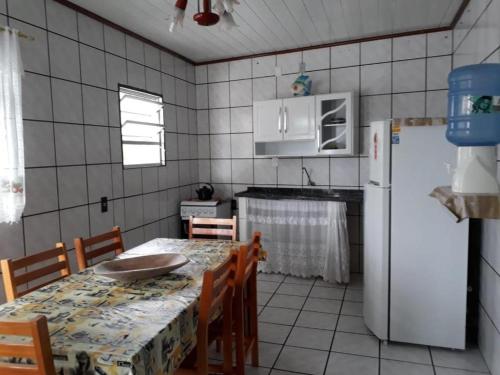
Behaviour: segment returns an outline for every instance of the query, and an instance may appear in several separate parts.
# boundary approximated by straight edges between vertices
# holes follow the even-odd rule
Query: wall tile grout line
[[[434,375],[436,375],[436,370],[434,364],[433,356],[432,355],[432,351],[430,347],[428,345],[427,349],[429,353],[430,358],[433,371]]]
[[[53,83],[51,78],[49,78],[49,84],[51,103],[51,109],[52,127],[54,146],[54,160],[56,164],[57,159],[56,134],[54,120],[55,116],[53,94]],[[59,237],[58,241],[62,241],[61,209],[60,204],[59,174],[58,168],[55,168],[56,187],[57,205],[57,215],[59,223],[58,231],[59,233]],[[47,8],[46,1],[44,0],[43,1],[45,23],[48,24]],[[50,76],[52,72],[52,66],[49,56],[48,62],[48,70]],[[48,57],[50,54],[50,47],[48,39],[48,31],[46,31],[47,39],[47,45]],[[27,255],[27,244],[25,239],[25,255]],[[23,233],[25,230],[25,223],[23,218]],[[23,123],[24,121],[24,114],[23,116]],[[37,251],[34,248],[33,251]],[[27,203],[27,197],[26,200]]]
[[[90,199],[89,178],[88,174],[87,137],[85,122],[83,91],[82,84],[79,87],[81,98],[82,112],[83,132],[84,132],[83,141],[85,164],[85,172],[87,199],[88,229],[88,235],[90,236],[92,232],[92,225],[90,205]],[[81,46],[82,45],[78,44],[78,52],[79,70],[80,82],[83,82],[82,76],[81,57]],[[78,20],[78,16],[77,14],[76,27],[76,34],[79,40],[80,38],[80,26]],[[50,43],[48,39],[48,47]],[[60,223],[60,227],[62,227],[62,223]],[[50,60],[50,53],[49,55],[49,62]],[[109,129],[108,132],[109,135]]]
[[[488,0],[488,3],[483,10],[480,15],[479,14],[475,21],[463,36],[462,40],[461,40],[455,48],[454,44],[452,44],[453,54],[454,56],[455,53],[461,46],[470,33],[476,26],[478,22],[486,11],[490,6],[493,0]],[[471,5],[469,3],[468,9]]]
[[[72,41],[83,45],[90,48],[106,53],[130,62],[144,66],[144,67],[170,76],[176,79],[178,79],[190,84],[194,84],[194,82],[178,77],[160,69],[157,69],[151,66],[142,63],[136,60],[130,59],[128,57],[119,55],[115,53],[109,51],[81,41],[77,39],[74,39],[65,35],[43,27],[39,26],[18,18],[12,16],[6,15],[9,18],[22,23],[38,29],[46,31],[48,33],[56,35]],[[164,53],[174,57],[171,55],[166,52]],[[77,11],[76,14],[80,14]]]
[[[481,301],[479,301],[479,306],[484,312],[486,316],[490,321],[493,326],[498,333],[499,335],[500,333],[500,329],[496,324],[490,315],[490,314],[487,310],[483,305]]]
[[[499,270],[495,269],[495,268],[481,253],[481,258],[495,274],[500,278],[500,274]]]

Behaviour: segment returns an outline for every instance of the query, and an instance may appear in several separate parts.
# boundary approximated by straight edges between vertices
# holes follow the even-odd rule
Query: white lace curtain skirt
[[[261,262],[260,269],[265,272],[279,273],[301,277],[321,277],[326,281],[342,283],[349,283],[349,271],[350,255],[348,237],[346,211],[346,202],[317,201],[305,200],[269,200],[248,198],[247,213],[248,233],[255,231],[261,231],[263,236],[262,240],[264,249],[268,252],[267,262]]]

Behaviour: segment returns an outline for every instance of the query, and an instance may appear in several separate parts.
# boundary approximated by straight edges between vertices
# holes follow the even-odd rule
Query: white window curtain
[[[262,231],[263,248],[268,252],[268,259],[260,264],[260,271],[287,274],[302,277],[321,277],[326,281],[342,283],[349,283],[350,256],[347,227],[346,202],[299,200],[276,200],[248,199],[247,212],[248,233],[255,231]]]
[[[18,38],[16,30],[5,27],[6,31],[0,31],[0,154],[0,222],[12,223],[20,220],[25,204],[23,125],[22,116],[22,94],[21,81],[23,73],[23,69]]]

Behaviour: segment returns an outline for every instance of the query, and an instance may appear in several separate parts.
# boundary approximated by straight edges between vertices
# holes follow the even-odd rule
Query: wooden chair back
[[[234,260],[230,256],[225,262],[215,269],[205,272],[203,278],[203,284],[201,293],[197,332],[197,357],[196,370],[197,374],[203,375],[207,374],[211,371],[220,371],[220,366],[210,366],[208,362],[208,351],[209,343],[216,337],[209,337],[209,326],[215,315],[222,309],[223,319],[223,326],[222,330],[224,361],[222,367],[223,374],[228,374],[232,372],[232,300],[234,289]]]
[[[235,325],[234,329],[235,333],[236,351],[236,374],[243,375],[245,372],[245,361],[249,354],[251,354],[252,366],[259,366],[258,341],[257,293],[257,270],[261,241],[261,232],[255,232],[253,236],[252,241],[248,244],[240,246],[237,259],[233,313]]]
[[[239,254],[237,263],[235,281],[235,287],[236,293],[241,292],[248,282],[251,277],[255,277],[256,281],[258,260],[259,260],[260,243],[261,239],[261,232],[255,232],[251,242],[245,245],[240,246]]]
[[[216,239],[219,237],[224,237],[227,239],[236,240],[237,221],[235,215],[231,219],[211,218],[189,217],[189,219],[189,239]],[[224,227],[226,228],[219,228]]]
[[[70,266],[66,248],[64,243],[57,243],[55,248],[32,255],[16,259],[4,259],[0,261],[6,297],[7,301],[12,301],[17,298],[67,276],[71,274]],[[33,286],[31,283],[36,281],[44,276],[49,279]],[[53,260],[57,261],[41,267],[40,263]],[[18,290],[21,286],[29,284],[29,287],[23,290]]]
[[[86,239],[78,238],[73,239],[76,252],[79,271],[86,269],[89,265],[89,261],[93,259],[112,252],[116,255],[123,253],[124,249],[120,228],[119,226],[114,226],[111,231],[92,237]]]
[[[32,360],[36,364],[6,363],[0,363],[0,375],[56,375],[49,336],[47,320],[45,316],[40,316],[31,321],[25,322],[0,322],[0,335],[19,336],[31,337],[32,341],[25,343],[0,343],[0,356],[5,357],[12,357]]]

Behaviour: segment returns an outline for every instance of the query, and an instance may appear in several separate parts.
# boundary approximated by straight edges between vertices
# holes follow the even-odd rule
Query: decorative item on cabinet
[[[291,88],[292,92],[295,97],[300,96],[308,96],[311,94],[311,90],[312,82],[310,76],[306,75],[302,72],[293,83]]]
[[[294,97],[301,96],[307,96],[311,95],[311,91],[312,81],[309,75],[305,74],[305,64],[303,61],[299,64],[299,68],[300,74],[293,83],[291,87],[291,90]]]

